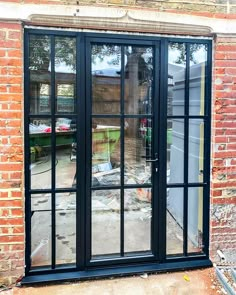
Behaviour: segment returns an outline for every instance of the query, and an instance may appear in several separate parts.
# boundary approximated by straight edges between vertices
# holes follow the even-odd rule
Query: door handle
[[[156,159],[151,159],[145,161],[147,162],[157,162],[158,160],[158,158],[154,158]]]
[[[158,156],[156,152],[155,155],[155,159],[146,159],[146,162],[158,162]]]

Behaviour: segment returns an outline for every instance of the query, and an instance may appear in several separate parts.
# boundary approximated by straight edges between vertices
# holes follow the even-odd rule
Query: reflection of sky
[[[74,67],[70,65],[66,65],[66,63],[64,62],[60,62],[60,64],[55,64],[55,72],[62,73],[73,73],[77,72],[72,68]],[[50,69],[50,64],[49,67]]]
[[[117,70],[118,72],[121,68],[120,61],[118,65],[111,62],[116,59],[116,56],[114,55],[109,55],[111,56],[104,57],[102,60],[98,57],[96,57],[92,63],[92,71],[108,69],[108,68],[112,68]]]
[[[102,61],[99,57],[96,57],[92,63],[92,71],[101,70],[111,68],[115,69],[119,71],[121,68],[121,61],[119,61],[119,64],[112,63],[113,60],[116,60],[116,56],[114,55],[108,55],[110,56],[105,56]],[[145,52],[147,53],[143,53],[142,56],[144,58],[145,62],[148,62],[148,60],[152,55],[152,53],[150,52]],[[126,56],[125,54],[124,59],[125,65],[127,62],[127,54]]]
[[[98,57],[96,57],[92,63],[92,71],[109,69],[110,68],[114,69],[114,71],[120,71],[121,66],[119,60],[119,64],[113,63],[113,60],[117,60],[115,55],[111,55],[109,56],[105,56],[102,60]],[[55,64],[55,72],[68,73],[75,73],[75,71],[72,66],[68,65],[67,66],[65,62],[61,62],[60,64]],[[194,52],[193,57],[196,62],[199,63],[206,61],[206,52],[204,47],[201,48]],[[174,49],[169,50],[169,55],[168,59],[169,63],[174,64],[175,64],[177,59],[179,55],[179,50],[174,48]],[[141,56],[143,56],[145,61],[150,57],[151,53],[145,53]],[[127,56],[125,56],[125,65],[127,61]],[[49,71],[50,69],[50,64],[49,66]],[[192,66],[193,62],[191,62]]]
[[[195,63],[200,63],[206,61],[206,51],[204,47],[200,48],[193,53],[193,59],[197,62]],[[169,49],[169,55],[168,59],[169,63],[176,64],[176,60],[178,59],[179,55],[179,50],[175,48],[173,49]],[[193,62],[191,61],[190,60],[190,64],[193,65]]]

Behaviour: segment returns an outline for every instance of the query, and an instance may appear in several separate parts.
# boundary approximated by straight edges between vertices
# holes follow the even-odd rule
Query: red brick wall
[[[22,191],[23,187],[22,183],[23,165],[23,122],[22,118],[23,100],[22,87],[23,77],[22,72],[23,68],[22,61],[22,34],[21,25],[16,23],[0,23],[0,285],[4,283],[10,283],[23,273],[24,259],[24,222],[23,205],[24,203]]]
[[[216,249],[220,249],[227,253],[235,253],[236,249],[236,37],[231,38],[219,37],[216,39],[214,61],[215,67],[213,80],[214,96],[213,102],[212,141],[212,153],[213,157],[212,161],[211,206],[211,243],[212,257],[214,257]]]
[[[23,95],[22,91],[23,73],[22,57],[23,53],[21,25],[16,23],[0,23],[0,283],[10,283],[24,273],[24,223],[23,162]],[[212,162],[211,205],[211,252],[213,259],[217,249],[230,252],[236,252],[236,37],[232,38],[218,37],[215,46],[213,78]],[[113,4],[122,5],[128,5],[140,7],[144,0],[106,0],[103,5]],[[64,3],[76,5],[78,1],[16,0],[0,1],[1,2],[38,3]],[[168,10],[164,5],[160,6],[160,1],[147,1],[145,6],[163,10]],[[185,1],[185,12],[199,14],[198,10]],[[78,4],[99,3],[95,0],[81,0]],[[223,13],[220,9],[225,5],[223,1],[221,7],[217,13]],[[233,5],[230,11],[234,12]]]

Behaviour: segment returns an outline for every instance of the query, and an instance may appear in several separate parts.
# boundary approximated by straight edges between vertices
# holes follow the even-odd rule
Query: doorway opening
[[[70,272],[78,276],[91,276],[91,272],[112,274],[111,268],[118,273],[136,272],[130,268],[173,269],[180,263],[191,266],[210,265],[208,258],[210,148],[211,40],[166,38],[143,36],[116,35],[28,29],[25,35],[25,153],[26,229],[27,233],[26,254],[26,274],[33,280],[36,276]]]

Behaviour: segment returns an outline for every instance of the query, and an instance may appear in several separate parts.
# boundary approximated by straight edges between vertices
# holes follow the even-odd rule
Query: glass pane
[[[56,263],[59,264],[71,263],[75,263],[76,259],[76,202],[75,193],[61,193],[56,195]]]
[[[76,119],[63,118],[59,118],[56,122],[56,187],[59,188],[76,187],[76,152],[77,148],[76,133]]]
[[[125,210],[124,215],[124,250],[126,253],[131,252],[144,252],[151,251],[151,234],[152,212],[152,207],[151,203],[152,197],[152,193],[151,189],[145,188],[138,188],[134,189],[129,189],[125,190],[124,195],[124,206]]]
[[[49,193],[42,193],[40,194],[32,194],[31,197],[31,210],[32,214],[33,214],[38,211],[52,210],[51,209],[51,194]]]
[[[103,119],[93,119],[92,124],[92,186],[116,185],[120,185],[120,120],[112,118],[105,118]]]
[[[152,164],[145,161],[152,157],[152,120],[146,118],[136,119],[127,118],[125,121],[125,140],[124,138],[125,146],[125,156],[124,154],[125,162],[125,184],[136,184],[151,183],[151,172]]]
[[[142,47],[127,46],[125,49],[125,114],[152,114],[152,92],[153,70],[153,49],[150,47]]]
[[[168,54],[168,108],[167,106],[168,111],[167,114],[171,116],[172,115],[184,115],[185,93],[185,81],[186,59],[186,49],[184,43],[169,43]]]
[[[120,113],[120,88],[121,58],[121,47],[116,45],[92,45],[92,58],[91,56],[92,63],[91,67],[92,75],[92,112],[95,114],[116,114]]]
[[[51,156],[51,120],[47,119],[31,119],[29,127],[30,147],[30,165],[31,185],[31,189],[47,189],[51,188],[51,171],[52,167]]]
[[[95,258],[99,255],[111,255],[120,256],[120,190],[100,190],[98,191],[93,191],[92,194],[92,257]]]
[[[173,120],[168,120],[167,139],[167,183],[183,183],[184,181],[184,120],[182,119],[171,119]]]
[[[204,123],[202,119],[192,119],[190,120],[189,121],[189,182],[203,182],[204,162]]]
[[[32,267],[41,266],[51,265],[51,212],[49,211],[41,211],[37,212],[31,212],[33,213],[31,217],[31,263]]]
[[[203,188],[201,187],[196,187],[192,188],[189,188],[188,191],[188,253],[197,252],[203,252]]]
[[[207,58],[207,45],[203,44],[191,44],[190,47],[190,70],[189,93],[189,114],[192,115],[204,115],[205,92],[205,70]]]
[[[183,188],[167,188],[167,242],[167,253],[168,255],[177,254],[183,255]]]
[[[76,72],[76,39],[67,37],[55,37],[55,68],[56,76],[55,74],[56,84],[56,113],[75,113],[75,94]]]
[[[29,72],[30,78],[30,114],[43,114],[51,112],[51,98],[50,89],[51,79],[50,48],[50,40],[48,36],[31,35],[29,41],[29,66],[30,74]]]

